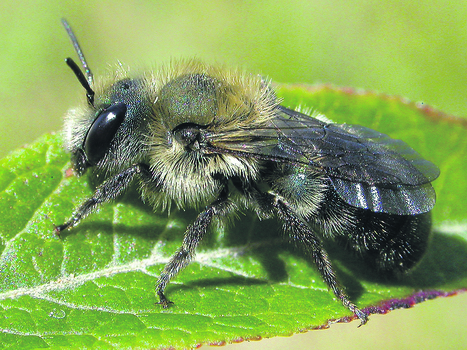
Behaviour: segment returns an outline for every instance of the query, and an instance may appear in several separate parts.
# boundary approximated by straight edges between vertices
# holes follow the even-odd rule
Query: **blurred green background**
[[[323,82],[399,95],[414,101],[421,101],[458,116],[466,116],[467,64],[467,2],[434,0],[413,2],[363,0],[357,1],[311,0],[241,1],[236,0],[172,1],[33,1],[17,2],[3,0],[0,6],[0,131],[0,157],[46,132],[61,129],[63,114],[85,93],[64,62],[64,57],[76,55],[60,22],[60,17],[66,17],[74,28],[91,67],[96,75],[106,70],[118,60],[129,66],[152,67],[173,57],[197,57],[210,62],[221,62],[271,77],[276,82],[299,83]],[[293,347],[330,349],[344,347],[348,349],[391,348],[405,349],[422,348],[455,348],[467,346],[467,337],[464,326],[467,298],[465,294],[457,297],[427,302],[413,309],[394,312],[390,315],[373,317],[367,326],[357,329],[355,324],[334,326],[329,330],[300,335],[281,343],[277,340],[238,345],[234,347],[264,348],[289,347],[293,338],[302,343]]]

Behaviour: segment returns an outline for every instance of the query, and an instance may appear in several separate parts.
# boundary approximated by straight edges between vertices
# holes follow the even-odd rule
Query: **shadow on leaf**
[[[467,276],[467,243],[459,237],[454,235],[447,235],[435,231],[432,237],[426,253],[418,265],[412,270],[398,278],[388,278],[380,276],[377,272],[370,268],[365,262],[339,247],[333,246],[327,248],[333,261],[337,261],[337,266],[347,270],[359,280],[364,280],[390,286],[405,286],[420,289],[434,289],[444,287],[448,284],[453,284],[453,288],[461,288],[466,287],[461,285],[456,286],[456,281],[460,281]],[[347,286],[343,277],[342,279],[343,284]]]
[[[412,271],[396,280],[383,278],[362,261],[333,242],[325,242],[325,247],[328,252],[339,279],[351,299],[356,300],[365,292],[360,281],[368,281],[390,286],[405,286],[418,289],[439,288],[452,283],[456,289],[463,286],[456,286],[456,282],[467,276],[467,243],[458,237],[435,232],[427,252],[419,265]],[[247,285],[284,282],[289,278],[285,262],[280,255],[286,251],[306,261],[316,271],[310,256],[304,253],[300,248],[288,243],[280,228],[278,221],[274,219],[261,221],[254,215],[250,213],[246,215],[240,213],[237,218],[231,221],[225,230],[210,229],[202,243],[203,249],[246,247],[242,255],[247,255],[259,262],[266,272],[267,280],[235,276],[228,278],[203,279],[180,286],[170,285],[168,289],[177,288],[189,288],[189,286],[216,286],[228,284],[238,284]],[[105,222],[84,222],[72,230],[63,233],[62,238],[91,231],[111,235],[115,233],[126,234],[139,237],[154,243],[158,240],[180,242],[186,227],[195,220],[199,212],[195,210],[180,211],[175,210],[165,218],[166,213],[155,213],[152,207],[143,203],[133,190],[117,202],[136,208],[145,215],[152,217],[159,215],[161,219],[155,224],[134,225],[130,222],[126,224],[113,224]],[[177,220],[180,228],[174,236],[171,230],[166,236],[163,231],[169,220]]]

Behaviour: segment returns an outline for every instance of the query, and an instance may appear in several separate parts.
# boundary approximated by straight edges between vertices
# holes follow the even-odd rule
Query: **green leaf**
[[[178,348],[193,347],[201,343],[218,343],[288,334],[328,324],[329,320],[349,319],[352,315],[334,297],[309,261],[292,247],[283,243],[276,220],[259,221],[250,213],[242,214],[229,229],[214,229],[202,244],[194,262],[176,278],[165,292],[176,304],[165,311],[155,304],[154,287],[161,270],[181,243],[185,229],[196,217],[197,211],[158,213],[142,203],[134,189],[115,203],[107,205],[58,239],[53,224],[61,224],[69,218],[74,208],[93,193],[93,178],[68,176],[69,156],[62,151],[59,135],[45,135],[33,144],[14,152],[0,162],[0,308],[0,345],[4,348],[76,347],[126,348]],[[326,87],[281,86],[279,92],[287,106],[311,106],[335,121],[365,125],[404,140],[441,168],[441,177],[434,182],[439,201],[433,211],[434,233],[430,249],[417,269],[399,281],[381,281],[362,264],[332,245],[328,249],[340,278],[353,302],[370,312],[384,312],[397,307],[406,307],[425,299],[454,293],[467,287],[467,220],[464,207],[467,196],[466,168],[467,142],[466,122],[397,98]]]

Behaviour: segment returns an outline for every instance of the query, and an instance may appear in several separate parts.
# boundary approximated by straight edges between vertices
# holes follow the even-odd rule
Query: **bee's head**
[[[74,34],[66,20],[61,20],[80,59],[84,74],[80,67],[69,57],[65,61],[75,74],[79,81],[86,91],[87,104],[80,108],[70,110],[67,115],[65,121],[64,135],[66,148],[72,155],[72,165],[78,175],[82,175],[90,167],[112,173],[117,171],[144,157],[144,138],[150,107],[146,92],[145,79],[112,76],[107,82],[96,84],[77,40]]]
[[[73,109],[68,112],[65,122],[65,142],[67,150],[72,153],[72,160],[73,168],[78,175],[83,175],[87,168],[91,167],[111,173],[128,166],[142,158],[144,153],[144,138],[147,132],[145,132],[151,110],[145,91],[144,79],[137,79],[123,78],[109,83],[103,84],[94,92],[88,85],[87,92],[87,105],[77,109]]]

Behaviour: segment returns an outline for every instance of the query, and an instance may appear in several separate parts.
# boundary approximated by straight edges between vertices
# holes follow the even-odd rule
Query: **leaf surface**
[[[107,205],[58,239],[52,225],[65,222],[78,204],[91,195],[94,187],[92,178],[68,176],[69,156],[63,152],[59,135],[45,135],[34,143],[12,153],[0,162],[0,344],[2,348],[70,347],[75,348],[187,348],[202,343],[217,343],[284,335],[325,325],[330,321],[353,316],[334,297],[311,263],[294,247],[284,243],[275,220],[258,221],[251,213],[242,214],[228,229],[213,230],[203,242],[193,263],[176,278],[165,292],[176,304],[165,311],[155,304],[154,287],[161,270],[181,243],[185,229],[196,217],[197,211],[173,211],[169,214],[155,212],[139,200],[137,192],[133,190],[116,202]],[[439,199],[433,211],[434,233],[429,251],[417,269],[399,281],[382,281],[357,260],[333,246],[328,247],[339,277],[351,298],[360,307],[374,313],[411,305],[425,299],[454,293],[467,287],[467,220],[465,212],[467,193],[467,130],[465,121],[396,98],[327,87],[284,86],[278,89],[288,107],[312,106],[334,121],[365,125],[404,140],[425,157],[441,167],[441,176],[433,183]]]

